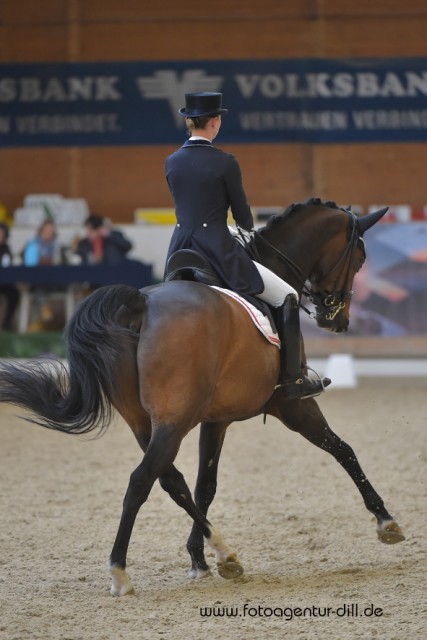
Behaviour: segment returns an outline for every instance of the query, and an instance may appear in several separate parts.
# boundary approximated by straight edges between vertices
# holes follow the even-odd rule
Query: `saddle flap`
[[[222,282],[207,260],[202,255],[191,249],[182,249],[173,253],[168,260],[166,270],[165,281],[178,280],[187,280],[194,281],[209,285],[222,286]]]

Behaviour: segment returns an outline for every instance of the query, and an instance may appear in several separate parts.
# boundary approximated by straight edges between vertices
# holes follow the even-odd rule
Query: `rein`
[[[324,316],[328,320],[333,320],[341,309],[345,308],[345,301],[353,296],[354,291],[346,288],[346,284],[340,292],[338,289],[338,283],[346,267],[347,271],[344,282],[347,283],[350,270],[359,241],[363,241],[362,236],[360,235],[357,217],[350,211],[342,209],[350,217],[351,223],[351,228],[347,245],[339,259],[329,272],[324,278],[328,277],[337,270],[340,269],[336,279],[333,291],[327,291],[321,288],[315,292],[308,288],[306,284],[308,277],[300,267],[281,251],[255,230],[253,235],[281,258],[281,259],[293,273],[302,286],[302,294],[312,302],[316,308],[316,315],[300,303],[300,307],[312,318],[319,316]],[[254,241],[249,248],[255,260],[261,261]]]

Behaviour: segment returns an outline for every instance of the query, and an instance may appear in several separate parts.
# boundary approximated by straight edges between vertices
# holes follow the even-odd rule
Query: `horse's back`
[[[190,281],[174,281],[141,290],[146,296],[146,317],[144,323],[144,340],[150,332],[153,337],[161,333],[163,340],[173,339],[179,332],[182,340],[183,332],[187,339],[204,338],[197,346],[203,352],[212,342],[216,345],[216,352],[223,345],[229,354],[232,350],[245,353],[255,348],[260,350],[264,345],[269,352],[270,346],[257,329],[244,307],[231,297],[207,285]]]
[[[216,291],[206,285],[192,281],[176,280],[177,281],[166,282],[141,289],[141,291],[146,297],[147,302],[149,306],[156,306],[156,309],[161,309],[163,306],[174,312],[175,307],[180,308],[184,306],[190,309],[203,307],[208,311],[211,305],[214,305],[218,298]],[[173,309],[170,308],[173,304]]]
[[[233,299],[205,285],[193,282],[174,281],[141,291],[146,295],[147,304],[138,347],[138,363],[142,404],[151,412],[160,412],[163,420],[176,418],[177,407],[190,414],[185,418],[195,424],[202,419],[214,420],[251,414],[256,412],[269,397],[278,373],[278,350],[267,342],[253,324],[247,312]]]

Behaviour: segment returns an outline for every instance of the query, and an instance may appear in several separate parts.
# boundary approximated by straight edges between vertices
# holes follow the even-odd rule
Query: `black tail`
[[[112,407],[111,401],[119,371],[122,356],[136,350],[142,314],[146,306],[146,297],[137,290],[123,285],[99,288],[80,304],[65,331],[67,350],[68,367],[59,362],[34,362],[27,364],[7,362],[0,363],[0,401],[20,406],[31,411],[33,415],[28,420],[45,427],[71,434],[87,433],[96,429],[105,430],[111,421]]]

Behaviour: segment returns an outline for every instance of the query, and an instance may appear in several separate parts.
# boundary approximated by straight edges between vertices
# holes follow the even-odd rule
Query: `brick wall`
[[[427,6],[424,0],[408,0],[404,3],[396,0],[288,0],[281,2],[277,0],[218,0],[212,5],[189,0],[185,3],[165,0],[161,3],[138,0],[3,0],[0,4],[0,62],[11,63],[17,62],[138,60],[338,57],[426,56]],[[286,205],[313,195],[364,206],[374,202],[407,203],[419,208],[427,202],[424,186],[427,150],[425,144],[388,144],[319,145],[295,144],[222,146],[236,154],[240,161],[250,202],[254,205]],[[172,147],[133,147],[0,149],[0,198],[11,211],[21,204],[24,196],[32,192],[57,192],[67,197],[86,197],[92,210],[111,217],[116,222],[130,222],[135,208],[171,206],[171,202],[163,174],[164,159]]]

